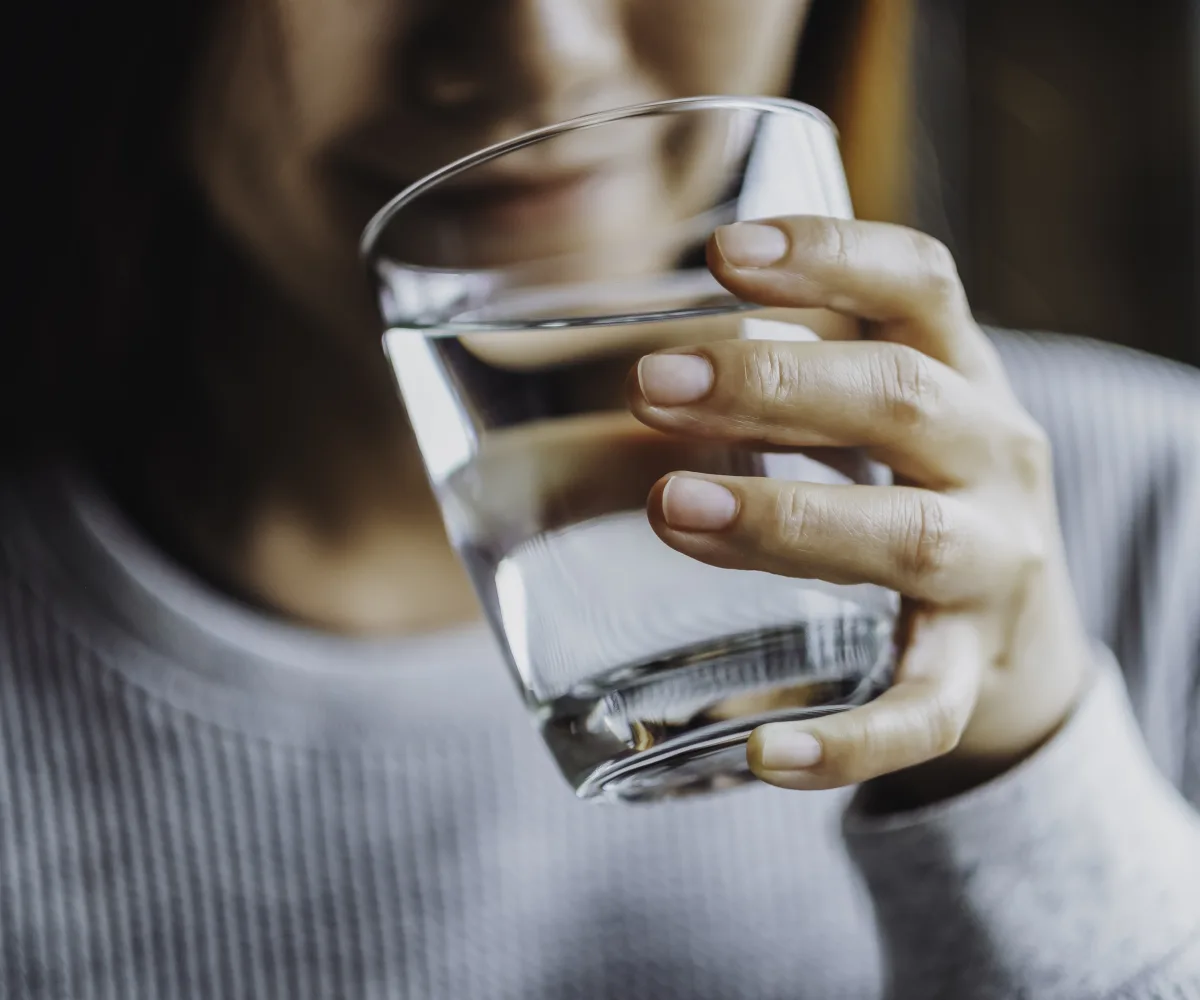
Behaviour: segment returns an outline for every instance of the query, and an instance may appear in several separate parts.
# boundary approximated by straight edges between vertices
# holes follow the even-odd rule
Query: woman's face
[[[259,0],[248,4],[229,3],[218,19],[195,82],[187,132],[190,163],[217,217],[294,302],[339,330],[371,323],[357,256],[357,236],[371,214],[408,183],[451,160],[523,131],[599,110],[646,101],[699,94],[773,94],[785,88],[808,0],[433,0]],[[533,240],[552,247],[561,230],[608,224],[624,190],[672,192],[683,180],[667,174],[667,160],[611,139],[600,148],[552,143],[508,164],[491,188],[471,194],[483,220],[479,241],[517,255],[535,252]],[[605,197],[574,197],[585,189]]]

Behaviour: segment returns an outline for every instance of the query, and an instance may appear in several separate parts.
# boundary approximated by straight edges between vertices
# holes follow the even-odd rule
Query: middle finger
[[[650,355],[643,359],[629,385],[630,408],[643,423],[664,431],[772,447],[862,447],[910,481],[934,488],[964,486],[999,468],[1005,444],[1019,441],[1023,434],[1020,411],[1004,406],[949,367],[907,346],[875,342],[820,342],[726,341]]]

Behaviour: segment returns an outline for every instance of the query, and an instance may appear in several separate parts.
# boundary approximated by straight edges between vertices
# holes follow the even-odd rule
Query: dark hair
[[[181,278],[195,267],[208,227],[181,163],[178,134],[187,87],[219,0],[122,0],[101,4],[41,0],[19,6],[19,22],[8,36],[22,51],[7,64],[22,66],[15,116],[13,219],[8,228],[9,258],[19,260],[10,287],[18,305],[6,321],[7,342],[0,368],[0,455],[36,454],[87,426],[102,428],[134,380],[161,378],[178,346],[166,332],[172,314],[180,309]],[[863,6],[861,0],[815,0],[797,67],[794,92],[801,98],[826,107]]]

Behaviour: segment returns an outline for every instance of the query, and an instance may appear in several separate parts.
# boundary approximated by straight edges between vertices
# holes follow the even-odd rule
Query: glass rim
[[[466,155],[424,176],[396,194],[373,215],[363,230],[359,244],[359,258],[368,264],[376,257],[376,244],[395,216],[418,197],[452,177],[507,154],[565,133],[604,125],[623,120],[665,113],[713,110],[736,110],[766,113],[785,113],[809,118],[828,128],[837,136],[837,128],[827,114],[810,105],[790,98],[774,97],[712,95],[669,99],[621,107],[593,113],[529,131]]]

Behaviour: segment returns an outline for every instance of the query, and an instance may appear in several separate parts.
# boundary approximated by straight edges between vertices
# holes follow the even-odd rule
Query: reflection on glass
[[[736,337],[811,338],[804,314],[752,309],[723,291],[704,267],[704,242],[714,226],[744,218],[800,213],[851,214],[832,127],[812,110],[777,100],[695,99],[583,119],[470,157],[406,191],[377,216],[363,237],[386,324],[384,343],[449,530],[529,706],[563,772],[583,797],[644,800],[728,786],[746,778],[743,741],[759,722],[845,709],[877,695],[890,680],[896,595],[872,586],[842,586],[720,569],[695,562],[661,544],[645,520],[646,493],[667,472],[682,470],[839,483],[884,482],[885,472],[853,451],[830,455],[756,452],[649,431],[624,410],[622,384],[631,364],[646,350]]]

